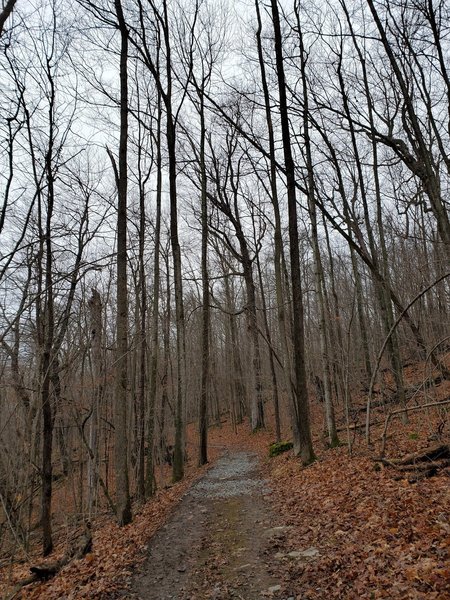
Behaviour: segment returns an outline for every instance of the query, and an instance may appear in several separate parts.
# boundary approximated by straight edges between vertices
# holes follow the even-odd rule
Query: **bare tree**
[[[293,425],[295,445],[295,451],[300,457],[303,463],[307,464],[314,460],[309,418],[308,396],[305,366],[304,345],[303,301],[300,266],[295,171],[292,154],[286,91],[286,83],[284,69],[282,39],[278,4],[277,0],[271,0],[272,17],[274,32],[274,44],[276,59],[277,74],[284,159],[288,200],[289,222],[289,249],[292,291],[293,333],[293,353],[295,384],[295,403],[293,411]]]
[[[214,183],[214,191],[208,193],[211,202],[226,218],[230,223],[237,240],[238,249],[234,245],[226,231],[222,230],[220,221],[215,226],[210,222],[210,227],[213,231],[224,243],[227,249],[242,266],[242,272],[245,283],[246,295],[245,311],[251,344],[252,355],[251,359],[254,390],[251,399],[251,429],[255,431],[265,426],[263,397],[262,392],[261,360],[260,339],[257,314],[256,291],[253,266],[254,260],[254,255],[260,251],[260,238],[252,252],[241,214],[240,198],[241,192],[241,180],[245,155],[239,155],[239,136],[232,130],[226,132],[222,156],[217,156],[212,143],[209,144],[212,155],[212,171],[210,176]]]
[[[115,445],[117,512],[118,524],[122,526],[131,522],[132,518],[129,489],[127,424],[128,355],[128,300],[127,277],[127,186],[128,182],[127,163],[128,133],[128,38],[129,34],[120,0],[115,0],[114,4],[120,36],[120,133],[119,158],[117,163],[110,152],[110,156],[114,166],[118,195],[117,224],[117,316],[116,331],[117,341],[116,354],[115,427],[116,438]]]

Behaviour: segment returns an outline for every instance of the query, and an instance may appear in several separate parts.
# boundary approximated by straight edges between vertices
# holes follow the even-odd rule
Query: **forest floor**
[[[390,407],[380,406],[373,411],[373,447],[366,446],[362,428],[356,427],[350,432],[353,447],[326,448],[322,407],[314,403],[312,414],[316,462],[304,469],[290,452],[269,459],[268,446],[275,438],[271,427],[250,436],[247,422],[237,427],[226,420],[210,429],[210,464],[200,469],[195,465],[194,426],[188,430],[189,456],[185,480],[174,485],[161,485],[155,497],[143,505],[135,505],[133,523],[120,529],[106,513],[93,524],[93,549],[84,559],[71,561],[55,578],[20,589],[14,587],[29,574],[29,565],[39,563],[37,546],[35,552],[0,568],[0,596],[5,599],[58,600],[101,600],[123,598],[214,600],[244,599],[303,600],[441,600],[450,599],[450,501],[449,468],[440,469],[433,477],[422,477],[418,464],[417,473],[403,472],[378,460],[381,434]],[[438,444],[449,444],[449,409],[447,405],[411,413],[408,423],[393,419],[387,432],[386,455],[390,460]],[[414,405],[447,401],[450,397],[450,382],[445,381],[414,395]],[[61,536],[52,560],[62,555],[76,533],[73,529]],[[420,373],[412,368],[407,378],[412,388],[420,385]],[[364,420],[364,412],[354,408],[355,425]],[[288,440],[289,431],[287,426],[282,435]],[[345,427],[340,436],[346,442]],[[338,415],[341,427],[345,421]]]

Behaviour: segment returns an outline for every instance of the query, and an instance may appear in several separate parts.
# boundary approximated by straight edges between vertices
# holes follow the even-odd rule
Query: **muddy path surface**
[[[273,512],[265,496],[270,493],[267,484],[261,477],[256,456],[246,451],[224,455],[187,493],[171,518],[155,535],[150,542],[147,560],[132,580],[133,597],[142,600],[259,600],[265,598],[280,600],[295,600],[283,594],[276,576],[276,554],[281,545],[285,528]]]

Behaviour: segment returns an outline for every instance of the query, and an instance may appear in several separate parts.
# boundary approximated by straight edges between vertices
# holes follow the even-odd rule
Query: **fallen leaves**
[[[114,597],[116,593],[126,588],[131,578],[135,566],[145,559],[148,542],[157,529],[166,521],[169,515],[190,485],[205,471],[201,470],[192,470],[182,482],[157,492],[156,496],[139,509],[130,525],[120,528],[113,521],[111,517],[98,523],[93,533],[93,551],[81,560],[74,560],[66,566],[50,581],[28,586],[15,595],[15,599],[75,600],[82,599],[97,600]],[[7,597],[16,584],[26,576],[29,567],[24,566],[16,568],[9,580],[5,579],[0,588]]]
[[[443,527],[446,523],[436,519],[437,515],[449,510],[449,497],[448,477],[440,476],[411,485],[406,481],[393,481],[389,474],[375,471],[367,456],[349,458],[342,448],[324,454],[320,461],[306,469],[301,469],[297,460],[292,457],[279,457],[273,471],[269,465],[269,474],[274,492],[273,501],[289,523],[295,527],[288,532],[288,544],[294,549],[308,544],[319,549],[320,555],[305,567],[290,563],[285,564],[287,578],[291,584],[291,592],[304,598],[318,600],[324,598],[335,599],[386,598],[393,599],[450,598],[450,581],[448,569],[448,540]]]
[[[353,458],[344,447],[322,452],[317,462],[304,469],[292,455],[283,454],[273,459],[267,458],[268,446],[274,439],[270,430],[251,436],[246,425],[233,429],[229,423],[211,430],[211,451],[216,455],[225,448],[252,450],[260,455],[273,491],[270,497],[276,511],[282,514],[285,525],[281,542],[273,548],[272,568],[290,595],[307,600],[359,600],[363,599],[418,600],[443,600],[450,597],[449,551],[450,547],[450,503],[449,480],[445,473],[410,484],[407,479],[394,480],[395,472],[383,466],[376,467],[367,449],[355,442]],[[51,581],[29,587],[15,598],[57,600],[112,598],[126,587],[137,563],[144,559],[150,538],[167,518],[189,486],[202,472],[192,468],[187,478],[175,486],[159,491],[156,497],[140,509],[131,525],[119,529],[110,519],[97,524],[94,530],[93,552],[67,566]],[[419,450],[436,425],[417,416],[406,425],[395,422],[395,435],[388,440],[388,456],[401,456]],[[17,565],[7,583],[13,584],[27,574],[28,565]],[[208,567],[211,574],[217,567],[219,558],[215,556]],[[295,554],[309,550],[312,555],[306,558]],[[316,434],[316,448],[320,448],[322,437]],[[192,436],[187,443],[195,446],[195,440]],[[321,428],[317,419],[316,432]]]

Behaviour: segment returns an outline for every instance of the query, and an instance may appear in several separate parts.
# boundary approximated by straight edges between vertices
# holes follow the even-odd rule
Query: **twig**
[[[446,273],[424,289],[405,307],[392,326],[384,341],[377,358],[376,364],[371,377],[367,402],[366,423],[366,439],[368,446],[370,443],[370,410],[373,394],[373,390],[375,381],[384,351],[391,336],[412,305],[431,289],[446,278],[450,276],[450,273]],[[404,412],[404,408],[399,412]]]
[[[383,432],[382,437],[382,442],[381,449],[380,453],[382,458],[384,455],[385,448],[386,442],[386,436],[389,423],[392,417],[398,414],[405,412],[410,412],[427,409],[427,408],[441,406],[448,404],[450,404],[450,398],[443,401],[430,403],[423,405],[412,407],[405,407],[389,413],[386,418]]]

